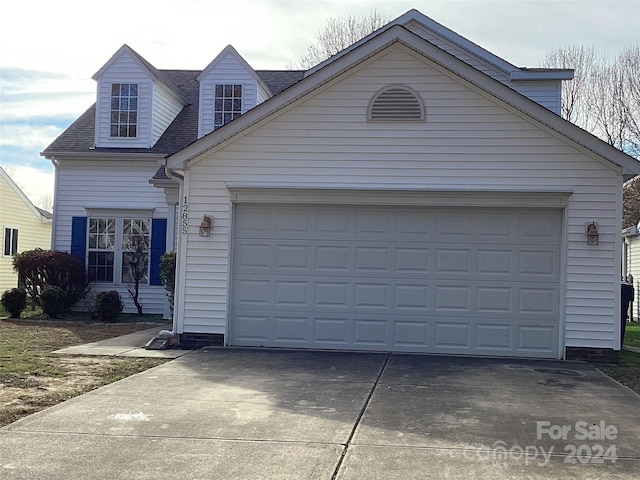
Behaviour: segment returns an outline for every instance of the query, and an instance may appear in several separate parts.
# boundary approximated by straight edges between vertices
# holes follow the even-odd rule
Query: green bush
[[[26,307],[26,301],[27,295],[25,290],[17,288],[4,291],[0,300],[4,309],[14,318],[19,318],[22,312]]]
[[[56,318],[67,310],[68,307],[67,302],[67,294],[61,287],[55,286],[48,286],[41,291],[40,296],[40,303],[43,310],[46,315],[51,318]]]
[[[49,250],[35,249],[16,255],[13,260],[14,270],[18,273],[19,279],[29,295],[38,305],[42,306],[40,299],[42,291],[50,286],[58,286],[66,293],[65,310],[73,305],[86,296],[90,286],[84,264],[80,259],[69,253]]]
[[[119,315],[123,311],[124,307],[120,294],[116,291],[109,291],[105,292],[97,292],[95,299],[94,313],[96,317],[102,321],[111,322],[116,321]]]

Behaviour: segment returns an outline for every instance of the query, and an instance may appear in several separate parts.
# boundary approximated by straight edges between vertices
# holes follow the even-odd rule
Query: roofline
[[[510,78],[510,80],[569,80],[574,77],[566,78],[566,73],[559,73],[559,77],[555,77],[550,74],[541,78],[536,72],[523,68],[518,67],[487,50],[482,47],[415,9],[411,9],[397,18],[326,60],[308,70],[305,76],[311,75],[328,64],[358,47],[383,31],[394,26],[405,26],[412,22],[416,22],[428,30],[485,63],[494,67],[508,75],[516,74],[519,78]]]
[[[168,154],[141,152],[111,152],[99,151],[87,149],[86,152],[51,151],[40,152],[40,155],[49,160],[75,160],[92,161],[113,160],[113,157],[130,158],[137,160],[151,160],[155,161],[164,160]]]
[[[184,95],[181,91],[162,71],[158,69],[138,53],[126,44],[123,44],[111,57],[92,77],[92,79],[98,81],[104,72],[106,70],[125,52],[130,53],[138,64],[148,72],[153,81],[157,81],[164,85],[182,102],[186,105],[188,102]]]
[[[298,99],[396,42],[400,43],[413,50],[482,91],[494,97],[542,125],[558,133],[576,145],[593,153],[604,160],[620,168],[623,175],[631,175],[640,173],[640,162],[557,115],[546,108],[464,62],[403,27],[396,25],[377,34],[356,50],[350,50],[347,54],[336,57],[333,61],[314,74],[306,77],[282,93],[263,103],[219,129],[215,130],[167,158],[168,166],[174,168],[189,165],[193,160],[292,103]]]
[[[218,63],[219,63],[224,56],[230,53],[236,57],[236,58],[241,64],[248,71],[255,81],[262,85],[272,96],[274,94],[271,90],[264,82],[254,69],[249,64],[237,51],[232,45],[228,45],[196,76],[196,79],[199,83],[204,75]]]
[[[9,185],[19,197],[42,223],[51,223],[52,219],[48,217],[35,206],[24,193],[15,183],[2,167],[0,167],[0,176],[6,180]]]

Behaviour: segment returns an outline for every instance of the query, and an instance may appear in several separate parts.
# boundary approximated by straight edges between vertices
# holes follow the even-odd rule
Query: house
[[[71,252],[86,262],[93,292],[117,290],[124,299],[126,313],[137,311],[127,291],[133,281],[129,260],[132,250],[132,239],[140,238],[149,246],[145,261],[146,270],[140,289],[140,299],[145,313],[170,315],[167,297],[160,278],[160,258],[165,252],[176,250],[176,223],[180,217],[177,182],[164,175],[165,158],[209,132],[218,124],[236,117],[278,92],[302,76],[302,72],[253,71],[232,47],[227,47],[204,71],[158,70],[125,44],[113,56],[93,77],[97,83],[97,101],[49,146],[41,153],[55,165],[55,196],[52,249]],[[213,82],[228,82],[231,77],[236,84],[235,98],[224,112],[214,111],[215,94],[209,88]]]
[[[638,224],[622,230],[622,278],[625,283],[634,289],[630,292],[631,298],[631,304],[628,313],[630,321],[640,321],[640,232]]]
[[[177,248],[178,264],[173,328],[186,346],[207,344],[549,358],[610,357],[620,348],[621,183],[640,172],[639,162],[559,117],[562,81],[572,78],[572,71],[518,68],[413,9],[333,57],[305,72],[255,71],[229,46],[201,72],[158,71],[125,45],[98,73],[98,102],[43,153],[57,165],[55,248],[76,251],[110,288],[120,282],[119,218],[161,219],[163,239],[151,239],[151,251]]]
[[[36,248],[49,249],[51,244],[51,213],[37,207],[31,202],[5,171],[0,166],[0,225],[2,229],[2,254],[0,258],[0,293],[18,286],[18,275],[13,269],[13,256],[27,250],[32,250]]]

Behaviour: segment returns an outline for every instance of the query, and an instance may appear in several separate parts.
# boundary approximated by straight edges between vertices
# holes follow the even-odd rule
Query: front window
[[[90,281],[101,282],[113,282],[114,276],[115,243],[116,235],[116,223],[115,219],[90,218],[89,223],[88,252],[88,275]]]
[[[134,283],[137,277],[144,284],[148,283],[149,248],[150,244],[150,221],[147,219],[126,219],[123,221],[122,254],[122,283]]]
[[[137,134],[138,100],[138,84],[112,84],[111,97],[110,137],[136,138]]]
[[[4,232],[4,251],[3,249],[4,256],[12,256],[18,254],[18,228],[13,228],[5,227]]]
[[[90,218],[88,232],[88,275],[90,281],[101,283],[134,283],[137,277],[141,284],[148,284],[149,278],[150,218]]]
[[[229,122],[242,114],[242,85],[224,84],[216,84],[215,89],[215,101],[214,124],[214,128],[217,128]]]

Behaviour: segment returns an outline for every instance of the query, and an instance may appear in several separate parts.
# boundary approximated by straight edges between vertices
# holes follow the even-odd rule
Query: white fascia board
[[[537,70],[519,69],[510,73],[510,81],[546,80],[572,80],[574,77],[574,70],[570,69],[549,69]]]
[[[250,127],[263,120],[393,44],[399,42],[467,83],[478,91],[487,94],[566,139],[609,166],[625,176],[640,174],[640,162],[566,120],[539,104],[430,43],[430,42],[400,26],[394,26],[375,36],[356,50],[336,59],[314,74],[304,79],[270,100],[263,103],[231,122],[203,137],[167,159],[167,165],[171,168],[185,168],[201,157],[204,153],[213,149]]]
[[[257,83],[262,82],[262,80],[255,71],[237,51],[232,45],[227,45],[209,64],[195,79],[200,82],[202,78],[206,77],[222,60],[226,56],[229,54],[235,57],[236,61],[254,78]],[[267,91],[271,91],[267,86]]]

